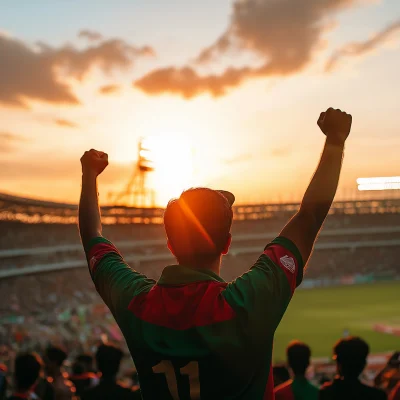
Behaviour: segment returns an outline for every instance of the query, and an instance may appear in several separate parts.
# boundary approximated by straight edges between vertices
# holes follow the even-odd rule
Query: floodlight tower
[[[138,153],[137,162],[135,163],[132,175],[125,189],[119,193],[117,193],[114,199],[115,204],[125,203],[138,207],[155,207],[155,198],[154,191],[148,187],[148,177],[155,169],[154,162],[152,159],[152,151],[146,142],[146,139],[140,138],[138,145]]]

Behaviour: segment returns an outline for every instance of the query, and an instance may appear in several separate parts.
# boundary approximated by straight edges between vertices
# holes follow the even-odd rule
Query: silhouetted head
[[[56,371],[60,369],[67,357],[67,353],[65,351],[58,347],[49,347],[46,349],[45,356],[46,368],[48,372],[50,375]]]
[[[85,366],[81,363],[79,361],[75,361],[72,365],[71,368],[73,376],[74,375],[80,375],[85,373],[86,371]]]
[[[291,368],[295,376],[305,376],[306,371],[310,364],[311,351],[309,346],[299,341],[292,341],[288,346],[286,351],[287,355],[287,359],[289,367]]]
[[[119,370],[120,364],[123,357],[123,352],[118,348],[112,345],[101,344],[98,348],[96,354],[96,361],[98,369],[102,374],[102,378],[114,378],[117,374]]]
[[[343,378],[350,379],[356,379],[364,369],[366,365],[369,352],[369,346],[365,341],[358,337],[348,337],[337,342],[334,348],[334,358],[337,364],[338,372]]]
[[[273,371],[274,387],[275,387],[289,380],[290,378],[290,374],[288,368],[284,365],[280,364],[278,365],[274,365],[273,367]]]
[[[93,357],[89,354],[81,354],[76,357],[76,362],[80,363],[84,368],[86,370],[83,372],[93,372]]]
[[[15,361],[14,376],[15,384],[18,391],[24,392],[29,391],[39,378],[42,369],[43,363],[39,356],[33,353],[24,353],[19,355],[18,355]]]
[[[206,188],[194,188],[183,192],[179,199],[174,199],[169,202],[164,215],[164,222],[169,248],[176,258],[179,264],[200,267],[214,262],[223,254],[227,254],[231,241],[231,228],[233,216],[232,205],[235,199],[232,193],[221,191],[217,191]]]

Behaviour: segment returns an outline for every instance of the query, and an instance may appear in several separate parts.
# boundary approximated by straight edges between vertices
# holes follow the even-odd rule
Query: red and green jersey
[[[295,378],[292,380],[290,380],[280,385],[275,388],[275,400],[318,400],[319,389],[313,385],[305,378]]]
[[[258,400],[274,398],[271,362],[274,333],[288,305],[296,287],[301,283],[303,272],[303,263],[299,251],[290,240],[280,237],[271,242],[248,272],[229,284],[209,270],[198,270],[179,265],[167,266],[157,282],[130,268],[114,245],[101,237],[92,240],[86,250],[91,275],[97,290],[115,318],[125,338],[139,375],[143,399],[167,400],[224,399]]]

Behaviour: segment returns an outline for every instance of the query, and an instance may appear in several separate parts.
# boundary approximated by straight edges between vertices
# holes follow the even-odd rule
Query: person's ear
[[[228,253],[232,240],[232,235],[229,233],[226,243],[223,249],[222,254],[225,255]]]
[[[167,246],[170,251],[171,252],[174,257],[175,255],[172,245],[168,239],[167,244]]]

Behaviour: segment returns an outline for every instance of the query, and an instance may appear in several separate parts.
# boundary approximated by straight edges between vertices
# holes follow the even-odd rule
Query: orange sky
[[[6,9],[0,25],[0,59],[5,60],[0,67],[0,191],[75,203],[79,198],[80,182],[79,158],[86,149],[95,148],[109,153],[110,166],[100,181],[101,201],[106,202],[108,192],[122,189],[131,173],[140,137],[156,137],[164,151],[157,150],[158,173],[152,178],[157,194],[157,202],[162,205],[186,187],[202,185],[233,190],[241,203],[299,199],[317,164],[324,138],[316,125],[319,113],[330,106],[353,113],[354,127],[347,145],[340,192],[355,190],[357,177],[399,175],[398,93],[400,88],[399,71],[400,6],[399,2],[340,0],[333,6],[326,0],[311,1],[303,13],[296,13],[292,0],[286,0],[273,7],[268,0],[257,5],[251,0],[242,1],[247,9],[232,12],[233,2],[224,0],[212,15],[212,24],[207,26],[214,4],[177,1],[169,7],[179,7],[179,13],[168,14],[168,7],[155,2],[123,8],[118,1],[113,12],[120,11],[118,22],[103,19],[108,7],[101,5],[94,13],[89,26],[83,26],[74,13],[90,14],[90,4],[83,1],[80,10],[64,10],[65,18],[57,23],[53,19],[44,27],[42,17],[32,18],[27,26],[23,22],[30,10]],[[123,15],[131,13],[131,21],[139,20],[135,31]],[[48,14],[57,16],[61,11],[49,3]],[[152,21],[157,21],[158,30],[153,30]]]

